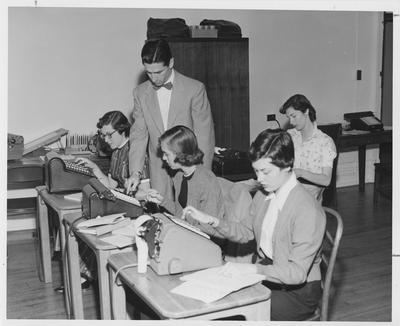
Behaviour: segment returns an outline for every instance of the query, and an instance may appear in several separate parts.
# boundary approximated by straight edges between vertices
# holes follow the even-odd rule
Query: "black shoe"
[[[86,290],[90,287],[91,283],[87,280],[82,283],[81,284],[81,288],[82,290]],[[64,293],[64,286],[62,285],[58,287],[53,290],[57,292],[60,293]]]
[[[61,251],[54,251],[52,258],[52,261],[60,261],[62,260],[62,256]]]

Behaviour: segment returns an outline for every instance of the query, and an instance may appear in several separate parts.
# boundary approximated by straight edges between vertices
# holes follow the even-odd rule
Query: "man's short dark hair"
[[[163,39],[159,39],[155,40],[148,40],[145,44],[142,49],[141,56],[143,64],[162,63],[166,66],[168,66],[172,57],[172,54],[169,45],[167,41]]]
[[[249,155],[251,161],[254,162],[262,158],[270,158],[272,164],[282,169],[288,167],[293,168],[294,158],[294,147],[292,139],[289,133],[280,129],[266,129],[259,134],[250,146]]]
[[[295,110],[300,111],[304,113],[308,110],[309,117],[312,122],[316,120],[316,111],[315,109],[310,102],[304,95],[300,94],[296,94],[292,96],[282,105],[283,106],[279,109],[279,113],[286,114],[287,109],[291,108],[291,107]]]

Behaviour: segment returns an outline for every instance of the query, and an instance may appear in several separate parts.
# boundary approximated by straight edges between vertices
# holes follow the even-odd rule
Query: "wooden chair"
[[[323,292],[321,301],[319,306],[312,317],[307,320],[314,321],[328,321],[328,311],[333,277],[333,273],[339,246],[343,231],[343,224],[342,219],[339,213],[331,208],[323,207],[327,218],[327,226],[322,247],[322,259],[321,263],[322,277],[322,286]],[[333,233],[329,230],[335,231]]]
[[[322,204],[329,207],[336,208],[337,202],[337,198],[336,179],[337,169],[339,154],[339,138],[342,132],[342,125],[339,123],[333,123],[335,124],[318,125],[318,129],[330,136],[334,142],[336,147],[337,155],[333,162],[332,176],[330,184],[324,189],[323,193],[323,197]]]

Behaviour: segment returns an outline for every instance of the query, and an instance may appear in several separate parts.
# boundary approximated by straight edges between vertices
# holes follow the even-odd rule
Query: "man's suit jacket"
[[[138,171],[142,171],[147,147],[148,147],[149,163],[151,187],[158,190],[163,195],[171,198],[171,181],[165,169],[161,168],[163,164],[161,158],[157,156],[158,140],[165,130],[163,124],[156,92],[153,87],[150,81],[146,81],[138,86],[134,91],[134,103],[133,116],[134,122],[130,132],[130,174]],[[193,130],[198,140],[199,147],[204,153],[204,166],[211,169],[212,158],[214,153],[215,141],[214,126],[211,111],[204,84],[196,80],[186,77],[175,70],[168,119],[167,129],[177,125],[183,125]]]
[[[265,275],[268,281],[290,285],[313,281],[321,279],[320,266],[320,249],[324,235],[326,222],[326,216],[321,206],[307,191],[301,184],[297,184],[290,192],[283,207],[278,216],[273,235],[273,265],[267,265],[257,264],[258,273]],[[263,255],[260,248],[260,241],[262,225],[270,202],[262,191],[258,191],[253,200],[250,210],[248,219],[242,219],[238,222],[221,220],[217,230],[230,240],[243,243],[255,238],[257,245],[258,262],[262,261]]]

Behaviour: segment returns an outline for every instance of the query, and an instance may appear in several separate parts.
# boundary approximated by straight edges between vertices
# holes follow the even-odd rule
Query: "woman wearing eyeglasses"
[[[104,174],[100,168],[95,163],[88,159],[80,157],[76,158],[75,162],[90,168],[99,181],[107,187],[112,189],[124,187],[124,182],[128,175],[128,157],[130,145],[129,144],[129,134],[131,125],[125,115],[119,111],[109,111],[100,118],[97,124],[99,131],[99,136],[110,146],[112,153],[110,163],[110,167],[108,175]],[[96,259],[91,250],[86,247],[82,247],[80,253],[81,285],[82,289],[87,289],[90,285],[90,281],[96,278]],[[56,287],[55,291],[62,293],[64,292],[64,286]]]
[[[112,189],[119,188],[124,188],[125,179],[129,177],[128,173],[129,169],[128,161],[130,144],[129,146],[129,134],[131,125],[125,115],[119,111],[110,111],[98,120],[97,126],[101,138],[110,146],[112,153],[109,172],[108,175],[104,174],[100,168],[95,163],[88,159],[80,157],[75,159],[76,163],[81,164],[91,169],[94,175],[107,187]]]

